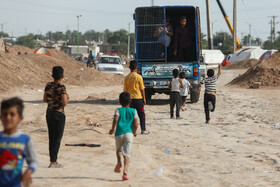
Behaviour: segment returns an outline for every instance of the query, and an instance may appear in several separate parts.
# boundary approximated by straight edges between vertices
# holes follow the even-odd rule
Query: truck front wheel
[[[196,95],[197,90],[197,86],[193,86],[193,87],[190,91],[190,97],[191,103],[197,103],[199,100],[200,94],[199,92],[199,95]]]

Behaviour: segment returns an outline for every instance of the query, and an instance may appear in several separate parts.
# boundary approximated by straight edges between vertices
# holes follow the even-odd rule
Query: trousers
[[[140,123],[141,131],[145,131],[146,130],[145,117],[144,104],[143,99],[132,99],[131,101],[130,108],[135,108],[139,117],[140,121]]]
[[[213,108],[213,110],[211,111],[212,113],[215,109],[216,100],[216,96],[212,94],[209,94],[205,93],[204,96],[204,108],[206,117],[206,121],[210,120],[210,112],[208,108],[208,102],[212,102]]]
[[[176,104],[176,117],[180,117],[180,113],[181,101],[180,93],[178,92],[171,92],[170,95],[170,116],[173,117],[174,115],[174,107]]]
[[[57,111],[47,111],[47,113],[46,117],[48,129],[49,141],[49,151],[50,161],[52,162],[56,162],[57,160],[57,156],[59,151],[60,145],[64,130],[65,124],[66,119],[65,114]]]

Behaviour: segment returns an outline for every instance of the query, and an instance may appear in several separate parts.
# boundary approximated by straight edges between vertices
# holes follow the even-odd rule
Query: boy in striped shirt
[[[197,89],[197,95],[199,95],[199,91],[202,84],[205,84],[204,104],[204,108],[206,116],[206,122],[204,123],[209,124],[210,122],[210,113],[209,111],[213,112],[215,110],[216,98],[216,82],[221,74],[221,65],[220,63],[218,69],[219,67],[218,74],[216,75],[214,75],[215,73],[213,69],[209,69],[207,72],[207,76],[209,77],[204,78],[200,83]]]

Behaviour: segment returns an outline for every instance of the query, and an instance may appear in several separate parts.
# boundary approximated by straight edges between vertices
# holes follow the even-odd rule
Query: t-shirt
[[[34,172],[38,165],[37,157],[35,148],[29,136],[18,131],[13,134],[9,135],[4,133],[5,132],[0,132],[0,187],[21,187],[20,183],[22,176],[22,170],[24,159],[27,161],[28,167],[30,169]]]
[[[46,97],[48,105],[47,111],[56,111],[64,113],[64,107],[62,104],[62,96],[63,94],[67,94],[65,86],[59,83],[58,84],[54,82],[48,82],[45,88]]]
[[[205,92],[216,92],[216,81],[217,81],[219,76],[217,75],[212,77],[207,77],[202,80],[201,83],[204,84],[205,84]]]
[[[179,81],[179,78],[173,78],[171,84],[171,91],[174,92],[180,92],[180,87],[181,85]]]
[[[159,35],[159,41],[163,44],[165,45],[165,43],[167,47],[169,47],[171,40],[171,36],[169,36],[166,32],[166,38],[165,35],[165,31],[162,27],[162,30]],[[167,28],[167,31],[173,33],[173,30],[171,25],[169,25],[165,28]]]
[[[180,87],[180,96],[187,96],[189,92],[189,88],[191,85],[188,80],[184,79],[182,79],[183,88]]]
[[[131,132],[132,134],[133,130],[133,120],[138,118],[138,115],[135,109],[127,107],[123,107],[115,110],[115,114],[113,114],[118,116],[118,120],[116,129],[115,136],[119,136],[119,135]]]
[[[142,92],[140,91],[145,89],[143,82],[143,79],[141,75],[140,75],[135,72],[132,72],[126,76],[124,82],[124,92],[129,92],[131,97],[131,99],[141,99],[143,98],[141,93]]]
[[[96,57],[95,56],[93,52],[88,55],[88,60],[92,60]]]

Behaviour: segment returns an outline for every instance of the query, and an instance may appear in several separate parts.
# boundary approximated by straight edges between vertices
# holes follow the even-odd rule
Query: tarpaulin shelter
[[[34,51],[34,54],[46,55],[51,56],[49,52],[46,48],[42,47],[39,48]]]
[[[226,56],[222,63],[223,66],[227,66],[232,64],[231,63],[230,60],[231,56],[230,54]]]
[[[265,60],[269,58],[276,52],[278,52],[278,50],[271,49],[273,50],[269,50],[264,53],[259,59],[260,60]]]
[[[265,50],[264,50],[258,47],[259,48],[242,48],[233,54],[231,58],[230,57],[230,62],[233,64],[238,62],[252,59],[256,59],[258,60],[262,55],[263,54],[267,51]]]

